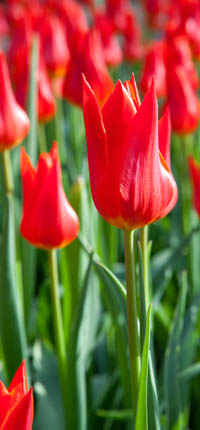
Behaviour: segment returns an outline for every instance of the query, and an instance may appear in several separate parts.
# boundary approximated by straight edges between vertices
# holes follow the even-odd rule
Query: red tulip
[[[69,65],[68,72],[64,81],[63,90],[63,97],[75,104],[82,106],[82,84],[81,75],[83,72],[96,94],[98,100],[102,105],[108,96],[109,96],[113,88],[113,82],[106,67],[104,55],[99,33],[93,30],[84,35],[77,41],[77,46],[73,53]]]
[[[33,416],[33,391],[31,387],[28,391],[28,385],[26,373],[25,362],[24,360],[21,365],[18,369],[8,389],[4,385],[0,380],[0,430],[12,430],[16,429],[25,430],[32,430]]]
[[[145,56],[144,68],[142,74],[140,85],[143,93],[146,93],[150,86],[152,81],[152,77],[154,77],[155,85],[156,89],[157,97],[162,97],[166,96],[166,67],[164,61],[164,46],[163,41],[153,42],[149,48]]]
[[[172,68],[173,70],[174,65],[179,65],[183,67],[187,73],[187,78],[191,83],[194,90],[197,90],[199,83],[198,75],[194,64],[192,60],[192,53],[189,45],[188,40],[185,36],[181,35],[173,36],[171,38],[170,33],[166,40],[166,50],[165,54],[166,60],[166,64],[167,68]]]
[[[11,148],[21,143],[26,136],[29,130],[30,123],[27,115],[24,111],[19,105],[16,100],[11,86],[9,74],[7,64],[3,52],[0,52],[0,91],[1,95],[0,112],[0,151]]]
[[[99,8],[97,12],[96,10],[95,17],[95,27],[99,32],[101,36],[101,38],[103,49],[106,64],[109,66],[114,66],[118,65],[122,62],[123,56],[123,54],[119,43],[116,36],[115,31],[114,25],[111,19],[105,14],[104,10],[103,10]]]
[[[170,107],[166,106],[165,109],[163,116],[160,118],[159,123],[159,149],[161,153],[166,161],[169,168],[169,170],[171,166],[170,153],[170,149],[171,129],[171,124],[169,108]]]
[[[64,76],[66,73],[70,57],[69,49],[67,44],[65,28],[61,20],[57,17],[51,14],[44,14],[41,19],[39,30],[40,37],[44,60],[49,74],[52,76]]]
[[[21,171],[23,190],[23,212],[20,230],[24,238],[37,247],[45,249],[60,248],[65,246],[75,239],[79,230],[79,221],[76,214],[70,205],[65,195],[61,179],[61,169],[58,152],[57,144],[55,141],[50,152],[51,153],[42,153],[40,156],[38,166],[34,169],[28,156],[23,147],[21,150]]]
[[[172,126],[173,131],[179,134],[185,134],[193,132],[197,128],[199,119],[200,108],[199,101],[190,81],[188,77],[187,71],[181,66],[172,66],[169,71],[168,69],[167,76],[168,103],[169,104]]]
[[[123,33],[124,39],[124,56],[127,61],[134,61],[138,60],[142,58],[144,54],[144,48],[142,44],[141,43],[141,31],[138,19],[133,9],[128,9],[125,16],[126,22]]]
[[[163,157],[159,152],[158,141],[158,109],[154,85],[150,88],[140,106],[136,85],[132,75],[131,81],[126,81],[123,86],[119,80],[111,95],[100,111],[95,94],[84,77],[83,87],[83,109],[86,131],[90,177],[91,189],[94,202],[97,209],[103,218],[117,227],[127,230],[135,229],[151,223],[165,216],[174,206],[177,200],[177,189],[176,184],[167,164]]]
[[[191,155],[188,160],[189,167],[192,185],[193,193],[193,201],[194,207],[199,217],[200,217],[200,165],[196,163],[194,158]]]

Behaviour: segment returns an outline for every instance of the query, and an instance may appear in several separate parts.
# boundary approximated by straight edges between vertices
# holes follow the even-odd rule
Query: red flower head
[[[156,88],[157,97],[162,97],[166,96],[166,69],[164,61],[164,45],[162,40],[158,42],[154,42],[149,48],[146,54],[145,59],[144,67],[142,75],[140,84],[142,92],[146,93],[150,86],[152,81],[152,77],[154,77],[155,84]]]
[[[9,74],[7,64],[3,52],[0,52],[0,91],[1,95],[0,114],[0,151],[11,148],[21,143],[26,136],[29,130],[30,123],[27,115],[24,111],[18,104],[16,100],[11,86]]]
[[[185,134],[193,132],[197,128],[199,119],[200,108],[199,101],[190,81],[188,78],[188,74],[186,70],[181,66],[174,66],[167,70],[167,82],[168,102],[170,111],[172,126],[173,131],[179,134]]]
[[[24,360],[21,365],[18,369],[8,389],[4,385],[0,380],[0,430],[9,430],[13,429],[28,430],[32,430],[33,416],[33,397],[32,388],[28,391],[28,385],[26,373],[25,362]]]
[[[82,106],[82,84],[81,75],[83,72],[94,91],[100,104],[104,103],[106,99],[110,94],[113,88],[113,82],[106,67],[104,55],[99,33],[93,30],[92,30],[80,38],[76,48],[73,53],[69,66],[68,72],[65,79],[63,87],[63,97],[75,104]]]
[[[115,31],[114,25],[111,19],[106,15],[104,10],[102,8],[98,8],[98,10],[96,10],[95,17],[95,27],[99,32],[101,36],[101,39],[104,53],[105,61],[108,66],[115,66],[119,65],[122,61],[123,57],[123,54],[119,43],[116,36]]]
[[[49,75],[54,76],[65,76],[70,57],[69,49],[67,44],[65,28],[61,20],[57,17],[51,14],[44,14],[41,19],[39,30],[40,38],[41,42],[41,46],[43,53],[44,59]]]
[[[192,54],[191,49],[189,45],[188,39],[183,35],[171,36],[169,34],[166,40],[166,50],[165,54],[166,60],[166,64],[167,68],[172,68],[173,70],[174,65],[179,65],[183,67],[187,73],[188,79],[191,83],[194,90],[197,90],[199,83],[198,75],[194,64],[192,58]]]
[[[153,83],[140,106],[135,80],[132,75],[131,81],[127,81],[123,84],[118,81],[111,95],[100,111],[95,95],[85,78],[83,86],[83,109],[86,131],[90,177],[92,194],[95,205],[102,217],[115,226],[127,230],[132,230],[153,222],[165,216],[174,206],[177,200],[177,189],[176,184],[167,164],[159,151],[158,140],[158,109],[154,85]]]
[[[188,160],[189,167],[192,185],[193,193],[193,201],[194,207],[199,217],[200,217],[200,165],[196,163],[193,157],[191,155]]]
[[[38,166],[34,169],[28,156],[23,147],[21,150],[21,171],[23,190],[23,198],[24,202],[22,219],[20,227],[21,234],[31,243],[35,246],[44,249],[48,249],[64,247],[77,237],[79,229],[79,221],[76,214],[70,205],[65,195],[61,179],[61,169],[58,152],[57,144],[55,141],[50,152],[51,153],[42,153],[40,156]]]
[[[127,61],[135,61],[139,60],[143,57],[144,53],[144,48],[141,42],[141,30],[140,26],[139,21],[136,14],[133,9],[134,8],[129,8],[127,11],[125,16],[126,20],[126,24],[123,32],[124,40],[124,56]]]

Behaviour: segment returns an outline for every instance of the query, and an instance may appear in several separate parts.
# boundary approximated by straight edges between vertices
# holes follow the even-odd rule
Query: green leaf
[[[150,333],[150,320],[151,310],[151,306],[150,304],[147,314],[146,328],[144,345],[142,357],[142,361],[140,378],[138,396],[138,400],[136,417],[136,421],[135,430],[148,430],[148,407],[147,403],[148,381],[148,369],[149,355]]]
[[[199,362],[192,365],[187,367],[187,368],[183,370],[179,373],[179,377],[181,380],[182,381],[187,381],[199,375],[200,373],[200,362]]]
[[[133,416],[132,410],[131,409],[123,410],[112,410],[106,411],[108,410],[99,409],[96,414],[100,417],[115,420],[128,420],[132,418]]]
[[[87,398],[85,374],[92,350],[94,346],[96,331],[96,325],[94,319],[91,325],[91,302],[89,308],[87,305],[90,291],[89,288],[94,286],[90,283],[91,277],[92,259],[90,259],[81,294],[78,306],[76,310],[69,340],[68,355],[68,382],[67,382],[69,390],[68,401],[68,424],[69,428],[84,430],[87,428]],[[95,311],[94,301],[93,306]],[[91,331],[91,330],[93,330],[93,335]]]
[[[131,405],[131,401],[130,370],[128,365],[129,361],[128,348],[127,316],[126,305],[126,291],[124,287],[118,279],[106,266],[101,263],[95,258],[94,265],[95,265],[95,269],[101,281],[101,289],[104,302],[106,307],[108,311],[112,317],[115,331],[115,335],[117,352],[117,357],[121,380],[124,393],[124,400],[125,406],[130,407]]]
[[[33,41],[31,67],[29,79],[28,109],[28,113],[30,120],[30,130],[28,136],[26,140],[26,149],[34,165],[37,161],[38,152],[37,141],[37,82],[36,77],[38,65],[38,58],[39,52],[38,41],[36,37]],[[29,316],[31,303],[34,292],[36,273],[36,262],[37,250],[25,240],[22,237],[22,246],[21,250],[22,262],[22,273],[23,281],[24,299],[25,319],[27,326],[29,321]]]
[[[165,396],[167,415],[167,429],[171,430],[173,429],[182,430],[184,424],[183,419],[182,403],[181,394],[181,386],[179,378],[180,356],[180,347],[181,335],[183,327],[184,315],[188,284],[187,286],[187,281],[186,272],[184,272],[183,275],[179,298],[173,321],[170,334],[166,351],[165,361],[164,368],[164,378]]]
[[[26,359],[26,363],[28,372],[29,373],[28,359],[28,354],[25,329],[23,316],[23,312],[20,300],[19,289],[17,284],[16,261],[15,238],[14,202],[13,196],[8,194],[6,197],[6,207],[5,211],[1,251],[0,300],[0,324],[1,340],[6,370],[10,381],[23,359]]]

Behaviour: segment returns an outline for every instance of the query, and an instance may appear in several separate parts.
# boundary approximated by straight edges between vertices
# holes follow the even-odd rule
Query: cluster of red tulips
[[[54,339],[63,407],[67,430],[86,430],[86,423],[71,425],[69,399],[70,362],[68,351],[70,343],[70,318],[66,335],[65,329],[66,320],[60,295],[56,250],[68,246],[82,231],[82,219],[66,197],[59,154],[64,150],[54,135],[52,148],[44,139],[39,148],[28,145],[38,131],[47,137],[52,123],[56,123],[58,129],[67,127],[59,109],[62,103],[68,115],[70,103],[78,106],[83,112],[92,198],[98,212],[105,221],[124,232],[124,245],[126,289],[119,284],[127,306],[127,321],[129,356],[127,367],[130,377],[131,428],[138,430],[161,430],[158,418],[151,422],[147,409],[156,417],[156,404],[149,400],[148,389],[154,387],[155,373],[152,364],[153,353],[150,344],[151,289],[150,284],[148,225],[162,219],[172,211],[178,200],[178,188],[172,172],[178,158],[183,158],[180,179],[183,225],[183,234],[189,233],[187,169],[188,164],[193,188],[193,201],[196,212],[200,217],[200,167],[194,157],[194,146],[188,139],[198,128],[200,105],[198,97],[199,80],[197,63],[200,56],[200,2],[196,0],[144,0],[138,3],[127,0],[107,0],[97,5],[95,1],[55,0],[20,0],[8,0],[0,6],[0,38],[1,42],[0,63],[0,149],[2,156],[3,199],[4,223],[2,227],[1,254],[1,269],[4,273],[0,287],[0,357],[3,363],[4,376],[10,383],[8,390],[0,381],[0,430],[31,430],[33,423],[33,391],[27,387],[31,379],[26,325],[23,319],[28,309],[21,298],[17,280],[16,265],[23,246],[28,257],[28,248],[17,239],[18,231],[32,246],[48,251],[49,261]],[[15,192],[21,194],[21,188],[17,184],[19,168],[21,173],[23,203],[21,223],[17,227]],[[170,152],[171,130],[174,134],[174,144],[180,144],[171,169]],[[122,83],[118,76],[127,72],[127,61],[136,72],[138,87],[133,73]],[[26,138],[26,142],[17,156],[17,168],[14,178],[12,173],[14,160],[13,153]],[[165,429],[183,429],[184,422],[173,422],[168,416]],[[135,240],[132,233],[136,230],[140,230],[140,251],[134,249]],[[138,282],[139,252],[141,252],[142,282]],[[81,123],[72,124],[68,118],[68,128],[81,129]],[[189,163],[181,154],[181,144],[189,155]],[[66,168],[70,170],[70,162],[67,156]],[[79,246],[85,246],[81,234]],[[22,272],[27,264],[22,258]],[[89,252],[89,264],[94,252]],[[76,313],[83,314],[77,305]],[[139,91],[145,96],[141,102]],[[8,264],[9,258],[14,262],[12,266]],[[79,360],[77,352],[73,361]],[[24,359],[27,367],[27,379]]]

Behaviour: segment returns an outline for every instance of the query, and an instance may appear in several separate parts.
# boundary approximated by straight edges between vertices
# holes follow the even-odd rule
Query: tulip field
[[[192,0],[24,0],[5,0],[0,3],[0,242],[0,430],[199,430],[200,426],[200,126],[200,0]]]

